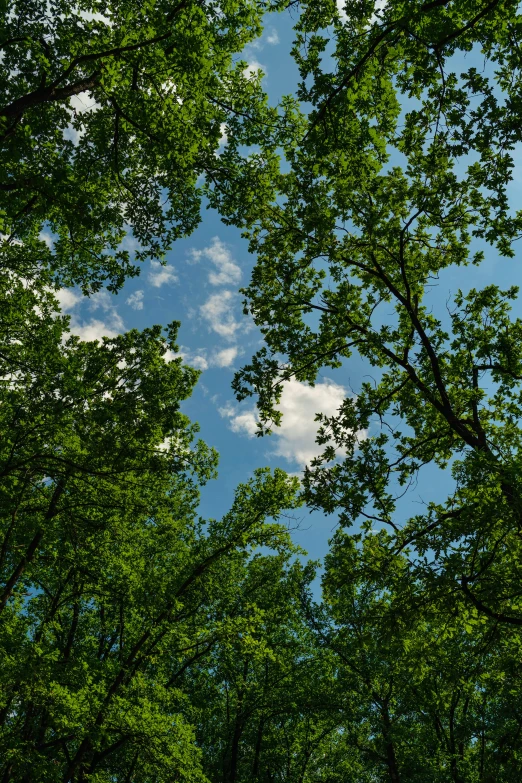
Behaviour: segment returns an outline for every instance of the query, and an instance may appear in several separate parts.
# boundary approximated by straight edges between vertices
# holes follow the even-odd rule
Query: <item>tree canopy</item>
[[[245,307],[264,333],[265,345],[234,380],[239,398],[257,394],[261,434],[280,420],[277,402],[289,377],[313,384],[322,368],[338,368],[357,352],[373,377],[354,391],[335,416],[321,416],[319,436],[325,452],[306,472],[304,494],[309,505],[338,515],[342,528],[334,537],[324,582],[331,629],[325,636],[348,672],[370,689],[382,666],[387,670],[371,698],[381,728],[390,720],[389,736],[370,767],[391,780],[513,780],[520,774],[517,708],[502,686],[488,696],[489,682],[515,676],[522,621],[520,582],[520,445],[521,321],[510,312],[519,289],[477,285],[473,270],[492,254],[514,258],[522,214],[510,195],[520,135],[520,18],[517,4],[509,2],[389,2],[377,11],[373,2],[346,3],[341,17],[333,3],[303,3],[294,52],[302,77],[299,97],[311,105],[302,137],[290,139],[285,150],[290,169],[278,177],[278,202],[235,208],[232,199],[224,206],[249,233],[258,261],[245,295]],[[423,510],[406,518],[399,499],[428,465],[451,472],[454,489],[444,498],[434,485]],[[447,302],[433,290],[452,268],[468,266],[470,282]],[[429,685],[443,677],[448,693],[437,692],[437,704],[424,702]],[[423,646],[427,637],[446,662],[443,674]],[[424,716],[430,716],[436,734],[423,735]],[[449,729],[438,711],[447,699]],[[411,687],[426,665],[428,679]],[[451,681],[473,683],[469,692]],[[394,645],[409,651],[403,660]]]
[[[180,402],[190,394],[198,373],[182,365],[181,357],[166,361],[167,345],[175,352],[175,323],[165,336],[160,327],[97,342],[83,342],[69,334],[53,294],[4,275],[2,302],[2,344],[14,343],[11,356],[2,357],[2,519],[0,620],[2,659],[0,752],[3,780],[145,780],[204,780],[186,700],[178,685],[185,669],[219,643],[249,635],[258,623],[255,596],[248,588],[251,549],[262,546],[278,550],[273,556],[282,568],[292,549],[286,528],[275,522],[281,510],[295,506],[295,480],[260,470],[250,483],[238,488],[234,505],[222,520],[203,520],[197,516],[198,487],[215,475],[216,454],[194,438],[197,429],[179,410]]]
[[[437,558],[414,558],[417,573],[467,600],[479,613],[507,624],[519,625],[516,596],[510,597],[503,581],[517,580],[518,517],[521,509],[517,467],[519,443],[520,321],[509,314],[516,287],[503,292],[493,285],[456,292],[450,312],[436,313],[430,286],[451,265],[478,265],[491,246],[511,258],[522,218],[508,200],[514,149],[520,129],[517,95],[520,66],[513,44],[519,22],[511,3],[475,4],[460,4],[458,14],[451,3],[419,4],[405,19],[402,4],[389,2],[374,25],[367,23],[372,4],[337,25],[336,74],[321,71],[319,55],[328,41],[317,29],[325,22],[315,5],[302,13],[299,63],[304,77],[313,81],[301,94],[316,104],[300,147],[287,150],[293,168],[279,179],[284,202],[265,211],[251,204],[252,246],[261,256],[246,293],[247,305],[264,332],[267,345],[235,381],[240,397],[258,391],[260,409],[266,421],[279,416],[273,406],[287,377],[313,382],[320,367],[336,367],[355,350],[378,370],[378,382],[364,384],[355,397],[346,401],[338,417],[323,420],[324,457],[307,475],[307,492],[310,500],[329,512],[340,507],[345,526],[368,514],[389,529],[391,550],[418,547],[418,553],[436,552]],[[395,529],[392,481],[404,486],[424,464],[451,465],[456,485],[451,498],[434,500],[424,513]],[[469,51],[479,45],[487,63],[481,76],[473,66],[459,74],[453,68],[457,50]],[[364,438],[374,416],[383,424],[378,433]],[[348,450],[348,458],[332,463],[336,447]],[[393,304],[394,317],[385,321],[379,312]]]
[[[202,189],[197,177],[210,176],[221,164],[216,153],[222,133],[253,140],[267,118],[266,97],[231,56],[260,31],[261,3],[12,3],[1,20],[2,220],[0,287],[1,445],[0,645],[2,660],[0,707],[0,776],[2,781],[205,780],[191,702],[182,685],[186,671],[218,645],[257,645],[253,635],[262,621],[252,584],[260,565],[253,552],[263,546],[265,568],[283,574],[293,549],[285,526],[277,523],[281,511],[297,505],[295,480],[261,469],[237,491],[232,507],[222,520],[203,520],[197,514],[199,486],[216,475],[217,454],[195,438],[198,429],[179,409],[191,392],[199,373],[183,365],[175,343],[178,323],[131,331],[110,340],[83,342],[71,334],[55,295],[57,285],[79,284],[87,294],[105,284],[114,291],[137,270],[122,240],[132,230],[136,260],[161,259],[175,237],[189,233],[198,222]],[[246,115],[253,121],[245,135],[242,129]]]
[[[511,191],[522,132],[520,97],[522,20],[517,3],[500,0],[297,2],[294,54],[302,79],[298,92],[272,109],[259,81],[246,76],[239,52],[261,31],[263,12],[285,6],[247,0],[68,3],[12,2],[2,20],[0,76],[2,138],[0,310],[1,525],[0,538],[0,781],[256,783],[513,783],[522,774],[521,652],[522,648],[520,424],[522,400],[522,321],[512,315],[519,289],[480,284],[476,271],[493,252],[513,266],[522,217]],[[278,403],[290,377],[313,385],[322,369],[337,370],[357,354],[371,373],[332,417],[318,411],[318,440],[324,451],[306,470],[301,487],[281,470],[260,469],[237,489],[230,511],[217,521],[198,516],[199,486],[216,476],[217,457],[180,409],[199,376],[176,353],[177,322],[87,343],[72,335],[56,299],[56,285],[79,285],[87,295],[105,285],[116,291],[144,259],[162,260],[173,240],[194,230],[203,197],[248,236],[258,260],[245,294],[245,308],[263,333],[264,345],[233,381],[237,396],[257,398],[261,435],[282,421]],[[301,503],[339,518],[324,565],[321,596],[313,586],[316,564],[304,562],[281,516]],[[453,489],[443,495],[434,480],[431,496],[416,514],[402,500],[421,472],[451,474]],[[469,282],[448,303],[435,287],[457,267]],[[124,240],[129,231],[137,244],[134,260]],[[217,154],[224,130],[230,143]]]
[[[250,144],[269,135],[266,129],[274,123],[274,111],[269,109],[258,82],[243,73],[246,63],[232,57],[261,32],[261,13],[269,5],[261,0],[221,0],[207,3],[202,0],[127,2],[48,0],[12,2],[0,21],[0,92],[2,99],[0,210],[4,235],[24,243],[25,263],[44,264],[53,270],[63,284],[80,284],[86,293],[105,284],[113,291],[140,268],[134,264],[147,258],[161,260],[174,239],[191,233],[199,221],[203,183],[199,178],[226,182],[231,175],[215,153],[225,129],[230,140]],[[123,241],[130,228],[136,245],[134,258]],[[40,236],[51,231],[54,240],[52,253]]]

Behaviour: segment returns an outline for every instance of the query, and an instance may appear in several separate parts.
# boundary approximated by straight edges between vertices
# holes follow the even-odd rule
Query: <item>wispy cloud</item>
[[[72,96],[69,100],[70,108],[77,114],[89,113],[97,110],[101,107],[92,96],[89,92],[84,91]]]
[[[219,351],[218,351],[214,358],[213,362],[216,366],[221,367],[230,367],[238,356],[239,350],[237,346],[232,346]]]
[[[135,310],[142,310],[144,306],[143,298],[144,300],[144,294],[143,290],[138,290],[131,294],[126,300],[126,304]]]
[[[108,17],[102,13],[82,10],[79,12],[79,16],[86,21],[95,21],[100,22],[108,26],[112,26],[112,20]],[[73,10],[77,10],[77,6],[76,8]]]
[[[219,146],[225,146],[228,142],[227,127],[225,123],[221,123],[220,126],[220,131],[221,135],[219,141]]]
[[[166,284],[173,284],[179,282],[179,280],[174,267],[168,265],[163,265],[157,261],[151,261],[151,270],[148,276],[149,281],[152,286],[158,288]]]
[[[181,357],[184,363],[192,367],[203,371],[207,369],[209,365],[204,351],[201,352],[197,351],[194,353],[188,348],[184,346],[180,346],[179,351],[175,352],[170,349],[168,349],[164,355],[164,360],[168,362]]]
[[[256,39],[248,44],[246,48],[247,54],[249,50],[255,50],[259,51],[264,49],[266,44],[271,45],[277,45],[280,41],[277,30],[272,27],[267,29],[261,37]]]
[[[239,353],[239,348],[235,346],[228,347],[211,353],[205,349],[199,349],[194,351],[182,346],[177,356],[182,356],[184,361],[189,365],[197,369],[206,370],[210,367],[226,368],[231,366]],[[172,356],[168,358],[174,358],[176,355],[171,352]]]
[[[212,331],[229,340],[235,339],[236,334],[240,327],[240,323],[235,318],[232,311],[235,297],[235,293],[229,290],[225,290],[218,293],[211,295],[204,304],[200,306],[200,314],[207,323]]]
[[[216,271],[211,271],[208,276],[209,283],[216,286],[221,285],[231,285],[239,283],[241,276],[241,269],[234,261],[231,253],[227,246],[216,235],[212,240],[209,246],[201,250],[194,249],[190,251],[189,256],[193,262],[198,262],[202,259],[210,260],[216,268]]]
[[[45,243],[49,249],[52,249],[54,244],[53,238],[51,234],[49,232],[45,231],[41,231],[39,235],[39,239]]]
[[[254,409],[241,410],[232,404],[228,404],[218,409],[221,417],[229,419],[229,426],[232,431],[239,434],[243,434],[252,437],[256,434],[258,418]]]
[[[114,303],[114,298],[106,291],[102,290],[89,297],[82,296],[72,288],[63,288],[54,293],[60,304],[61,310],[70,314],[71,318],[69,328],[71,333],[76,335],[85,341],[99,340],[103,337],[114,337],[124,331],[124,323]],[[85,319],[81,314],[80,310],[85,308],[90,312],[102,311],[103,317],[97,316]]]
[[[131,226],[127,226],[127,232],[119,247],[122,250],[128,251],[131,255],[135,254],[138,250],[142,249],[142,245],[140,243],[133,234]]]

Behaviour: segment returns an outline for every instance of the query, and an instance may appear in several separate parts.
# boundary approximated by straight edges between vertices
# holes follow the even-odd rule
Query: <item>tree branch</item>
[[[38,528],[24,555],[8,581],[0,598],[0,614],[4,609],[7,602],[26,567],[33,559],[37,549],[46,529],[43,526]],[[62,477],[58,482],[53,493],[49,507],[43,522],[47,522],[57,515],[58,511],[58,504],[65,487],[65,478]]]
[[[464,576],[461,579],[461,584],[464,594],[468,597],[478,610],[489,617],[498,621],[499,622],[517,626],[522,626],[522,618],[519,618],[506,615],[502,613],[496,612],[482,603],[472,591],[468,588],[468,578]]]

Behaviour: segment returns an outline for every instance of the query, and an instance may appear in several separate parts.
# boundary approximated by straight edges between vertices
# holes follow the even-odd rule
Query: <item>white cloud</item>
[[[53,291],[54,295],[59,301],[60,309],[64,312],[73,308],[81,301],[82,297],[71,288],[62,288],[57,291]]]
[[[189,255],[194,262],[198,262],[203,258],[210,260],[217,267],[217,272],[211,271],[208,277],[209,282],[213,285],[222,285],[237,284],[241,278],[241,269],[233,260],[231,253],[223,242],[217,236],[213,238],[210,246],[201,250],[191,250]]]
[[[101,107],[90,94],[88,91],[84,91],[76,95],[74,95],[68,100],[71,108],[75,114],[80,114],[92,112],[97,110]]]
[[[220,351],[215,355],[215,359],[212,363],[219,367],[228,367],[232,365],[238,354],[238,350],[237,346],[231,346],[233,347],[226,348]]]
[[[387,4],[387,0],[375,0],[374,12],[370,21],[372,24],[380,19],[380,12],[386,8]]]
[[[103,336],[110,338],[116,337],[119,333],[119,330],[111,328],[108,324],[97,319],[92,319],[88,322],[81,322],[75,319],[71,321],[70,329],[71,333],[79,336],[81,340],[88,341],[101,340]]]
[[[387,4],[387,0],[375,0],[374,8],[374,12],[370,19],[370,24],[373,24],[380,19],[380,12],[385,8]],[[344,24],[348,20],[348,16],[346,12],[345,7],[346,0],[336,0],[337,9],[341,20]]]
[[[152,269],[149,274],[149,281],[153,287],[160,287],[165,284],[170,284],[177,283],[179,280],[174,267],[167,265],[163,265],[157,261],[150,261]]]
[[[112,26],[112,20],[108,17],[103,14],[96,12],[81,10],[79,13],[80,18],[88,22],[91,21],[97,21],[102,23],[108,26]]]
[[[270,45],[275,45],[279,44],[280,40],[276,29],[272,28],[268,33],[266,38],[266,42]]]
[[[188,355],[184,357],[189,365],[195,368],[203,371],[208,369],[209,364],[207,359],[204,355],[198,354],[193,355]]]
[[[200,315],[207,321],[210,329],[225,338],[231,340],[235,338],[236,333],[240,327],[240,323],[236,321],[231,310],[235,296],[234,292],[229,290],[225,290],[218,293],[211,295],[204,304],[200,306]]]
[[[53,249],[54,242],[52,236],[49,232],[43,231],[41,231],[39,235],[39,239],[45,243],[49,249]]]
[[[165,82],[161,83],[161,90],[164,96],[169,95],[176,96],[176,101],[179,105],[183,105],[183,98],[178,95],[178,89],[176,83],[171,79],[167,79]],[[146,89],[147,94],[152,94],[153,91],[151,87]]]
[[[227,128],[226,123],[221,123],[220,126],[220,131],[221,135],[219,141],[219,146],[224,146],[227,144],[228,140],[228,136],[226,130]]]
[[[105,313],[104,319],[94,318],[87,320],[82,319],[77,312],[72,312],[69,327],[71,333],[78,336],[85,341],[101,340],[103,336],[111,338],[116,336],[124,330],[124,323],[113,302],[113,297],[106,291],[102,290],[89,297],[82,296],[72,288],[63,288],[53,292],[59,303],[60,309],[64,312],[72,311],[82,304],[92,311],[101,310]]]
[[[63,130],[63,138],[72,142],[74,146],[78,146],[81,139],[85,132],[84,128],[77,129],[70,124]]]
[[[131,294],[126,300],[126,304],[133,308],[135,310],[142,310],[144,306],[143,300],[144,296],[143,290],[138,290]]]
[[[231,366],[240,351],[236,346],[229,347],[213,353],[210,356],[205,349],[199,349],[194,352],[182,345],[179,353],[175,354],[171,351],[167,351],[171,355],[168,361],[177,356],[181,356],[188,365],[201,370],[206,370],[210,367],[217,367],[222,368]]]
[[[75,294],[68,289],[62,289],[59,294],[64,302],[63,308],[71,309],[82,303],[86,305],[90,311],[101,310],[106,316],[102,319],[98,317],[92,318],[88,321],[82,320],[76,312],[72,314],[69,328],[72,334],[77,334],[83,341],[101,340],[103,336],[112,338],[124,331],[124,323],[114,304],[114,298],[105,290],[98,291],[89,297],[81,297]]]
[[[180,350],[176,353],[169,349],[168,348],[163,358],[167,363],[177,358],[182,358],[183,362],[189,366],[203,371],[208,369],[209,363],[203,351],[193,354],[190,349],[180,345]]]
[[[257,433],[257,417],[255,409],[241,411],[236,407],[227,403],[227,405],[218,409],[221,416],[229,419],[229,426],[232,431],[239,434],[245,434],[251,438]]]
[[[346,12],[345,9],[345,4],[346,0],[336,0],[337,9],[341,20],[343,23],[347,21],[348,17]]]
[[[157,447],[156,445],[156,450],[162,452],[167,452],[170,450],[172,438],[170,437],[166,437]]]
[[[244,76],[248,79],[253,79],[262,78],[262,76],[267,74],[267,68],[256,60],[252,60],[243,71]],[[262,71],[262,74],[259,74],[259,71]]]
[[[76,95],[72,96],[69,100],[71,114],[76,116],[95,111],[102,107],[96,102],[89,92],[84,91]],[[77,147],[85,131],[84,127],[74,127],[71,122],[63,132],[64,139],[72,141],[73,145]]]
[[[307,464],[322,451],[323,447],[318,446],[315,442],[318,424],[314,419],[316,413],[320,412],[330,417],[337,413],[346,396],[346,389],[332,381],[327,380],[312,387],[293,379],[286,383],[283,391],[279,408],[283,414],[282,424],[278,431],[278,442],[274,453],[290,461]]]
[[[283,415],[281,426],[273,429],[273,436],[277,441],[271,454],[282,458],[291,463],[303,466],[309,463],[324,450],[324,446],[319,446],[316,442],[318,423],[314,420],[316,414],[320,412],[328,416],[336,415],[347,393],[345,388],[329,380],[319,383],[312,387],[293,379],[285,383],[279,407]],[[232,431],[252,437],[256,434],[257,412],[253,409],[242,410],[236,406],[227,405],[219,410],[220,414],[229,420]]]
[[[171,350],[172,349],[167,349],[163,356],[164,361],[167,363],[174,360],[174,359],[178,358],[184,354],[177,353]]]

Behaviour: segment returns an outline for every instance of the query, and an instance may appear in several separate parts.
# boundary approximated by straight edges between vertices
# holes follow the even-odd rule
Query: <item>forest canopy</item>
[[[0,156],[0,421],[0,782],[243,783],[515,783],[522,775],[522,704],[520,693],[522,639],[522,482],[520,477],[522,346],[516,268],[522,213],[514,196],[522,138],[522,19],[517,2],[498,0],[375,0],[266,2],[262,0],[23,1],[6,3],[0,23]],[[256,264],[243,292],[245,312],[264,338],[260,349],[234,376],[237,400],[256,399],[260,437],[282,425],[281,397],[291,381],[314,386],[324,370],[334,373],[358,359],[369,372],[334,414],[317,411],[319,455],[306,466],[302,480],[262,466],[237,487],[229,511],[217,520],[199,514],[200,488],[219,494],[218,458],[182,409],[199,377],[178,352],[178,320],[97,340],[80,340],[60,306],[60,290],[74,285],[86,295],[118,290],[149,261],[165,263],[172,244],[195,231],[207,204],[246,236]],[[291,52],[301,80],[294,94],[273,105],[260,78],[250,78],[242,52],[261,35],[267,13],[288,14],[294,27]],[[325,562],[310,562],[291,536],[295,510],[303,505],[335,520]],[[417,508],[404,502],[424,473],[451,477]],[[480,272],[494,255],[513,280],[505,290]],[[448,301],[436,288],[455,271],[464,283]]]

